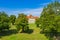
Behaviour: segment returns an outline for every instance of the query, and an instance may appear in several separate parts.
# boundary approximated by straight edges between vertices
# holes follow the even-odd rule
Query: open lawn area
[[[47,39],[45,35],[40,33],[40,28],[36,27],[36,25],[34,24],[29,24],[29,30],[30,28],[32,32],[30,34],[28,33],[16,33],[17,32],[13,31],[12,30],[13,29],[15,29],[15,26],[13,26],[12,25],[11,31],[15,33],[13,33],[9,34],[10,33],[6,33],[9,35],[3,35],[0,39],[1,40],[48,40],[48,37]]]

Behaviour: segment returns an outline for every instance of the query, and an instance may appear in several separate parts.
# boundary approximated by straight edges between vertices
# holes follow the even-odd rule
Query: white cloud
[[[35,16],[40,16],[41,12],[42,12],[43,8],[37,8],[35,9],[30,9],[18,10],[12,12],[15,13],[24,13],[28,15],[31,14]]]
[[[40,16],[41,12],[42,12],[43,8],[39,8],[31,9],[25,8],[27,9],[16,9],[16,10],[4,9],[1,10],[0,8],[0,11],[4,10],[2,11],[4,11],[9,15],[18,15],[19,13],[23,13],[27,15],[32,14],[34,16]]]
[[[49,4],[49,3],[50,2],[41,4],[39,5],[44,6],[48,4]]]
[[[51,0],[51,2],[44,3],[40,4],[39,5],[43,7],[48,5],[50,3],[54,1]]]

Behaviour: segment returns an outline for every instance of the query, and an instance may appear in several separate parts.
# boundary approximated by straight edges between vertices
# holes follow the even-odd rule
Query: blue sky
[[[28,15],[31,14],[35,16],[39,16],[41,13],[43,9],[43,7],[50,3],[54,1],[55,0],[0,0],[0,11],[4,11],[9,15],[18,15],[20,13],[24,13]]]

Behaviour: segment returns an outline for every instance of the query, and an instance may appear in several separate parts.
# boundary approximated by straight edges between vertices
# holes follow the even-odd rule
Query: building
[[[38,17],[36,16],[32,16],[31,14],[27,16],[28,20],[28,23],[35,23],[35,22]]]

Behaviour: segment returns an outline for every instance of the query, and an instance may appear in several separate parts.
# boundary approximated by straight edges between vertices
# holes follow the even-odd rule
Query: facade
[[[35,23],[35,19],[33,19],[29,18],[28,23]]]
[[[27,16],[28,20],[28,23],[35,23],[35,22],[38,17],[36,16],[32,16],[31,14]]]

